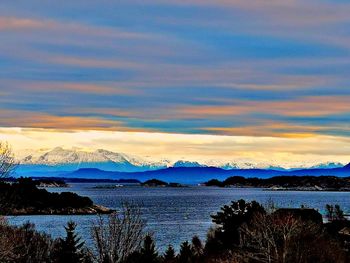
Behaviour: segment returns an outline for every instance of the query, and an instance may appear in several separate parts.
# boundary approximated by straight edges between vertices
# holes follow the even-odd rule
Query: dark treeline
[[[69,221],[66,227],[66,236],[58,239],[52,239],[49,235],[37,232],[32,224],[28,223],[17,227],[11,226],[3,219],[0,223],[0,262],[57,262],[70,263],[87,262],[110,263],[213,263],[235,262],[240,263],[251,262],[302,263],[313,262],[336,263],[349,262],[350,225],[343,212],[339,206],[326,205],[328,222],[324,223],[321,216],[316,210],[308,208],[290,209],[277,209],[271,204],[265,207],[254,201],[250,202],[239,200],[222,207],[220,211],[211,216],[215,226],[208,230],[207,238],[203,241],[195,236],[189,241],[183,242],[177,254],[171,244],[166,248],[164,253],[159,253],[152,235],[145,232],[145,223],[142,217],[141,208],[134,204],[124,204],[120,211],[104,217],[99,217],[91,226],[91,237],[95,246],[89,249],[75,231],[76,224]]]
[[[53,213],[58,213],[59,211],[67,209],[67,205],[71,209],[91,207],[93,203],[89,197],[82,197],[74,193],[69,192],[57,193],[51,193],[44,189],[39,189],[37,186],[37,182],[29,178],[21,178],[12,183],[0,181],[0,214],[6,215],[38,213],[52,210]]]
[[[151,179],[146,181],[141,184],[142,186],[153,187],[184,187],[184,186],[178,183],[172,183],[174,182],[167,183],[167,182],[156,179]]]
[[[205,183],[206,186],[213,186],[226,187],[230,186],[245,187],[263,187],[268,188],[276,186],[277,187],[291,188],[304,187],[313,187],[317,186],[322,189],[339,190],[350,190],[350,178],[344,178],[332,176],[278,176],[264,179],[260,178],[247,178],[239,176],[233,176],[235,177],[230,177],[223,181],[213,179]]]

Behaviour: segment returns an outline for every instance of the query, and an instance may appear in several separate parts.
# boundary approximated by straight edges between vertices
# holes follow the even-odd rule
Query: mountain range
[[[204,162],[185,160],[170,161],[166,159],[159,161],[154,161],[139,157],[122,153],[118,153],[101,149],[90,152],[75,148],[67,150],[60,147],[53,148],[55,149],[32,151],[25,152],[19,160],[20,165],[17,167],[15,176],[50,177],[84,178],[99,179],[131,179],[146,180],[155,178],[167,181],[173,181],[183,183],[199,183],[214,178],[222,180],[230,176],[258,177],[264,178],[281,175],[326,175],[349,176],[350,169],[349,165],[345,166],[339,163],[330,162],[308,167],[302,167],[298,169],[286,169],[282,167],[265,164],[255,164],[247,162],[223,161],[211,160]]]
[[[186,184],[193,184],[202,183],[211,179],[223,180],[232,176],[242,176],[248,178],[252,177],[263,178],[268,178],[276,176],[327,176],[350,177],[350,164],[340,168],[318,169],[304,169],[289,171],[283,171],[267,169],[233,169],[229,170],[213,167],[171,167],[158,170],[139,172],[121,172],[105,171],[94,168],[83,168],[72,172],[68,172],[59,174],[60,177],[69,178],[101,179],[136,179],[140,181],[145,181],[151,179],[156,179],[168,182],[174,182]]]
[[[20,153],[18,160],[21,166],[36,169],[34,168],[42,169],[45,167],[50,170],[74,170],[82,168],[96,168],[108,171],[131,172],[145,171],[162,169],[170,167],[218,167],[226,170],[235,169],[262,169],[287,170],[294,170],[282,167],[264,163],[255,163],[244,160],[217,160],[213,159],[204,161],[182,160],[171,161],[167,159],[157,160],[158,161],[151,160],[137,156],[123,153],[118,153],[102,149],[91,151],[85,151],[78,148],[64,149],[60,146],[52,149],[34,150],[27,150]],[[338,168],[343,166],[343,164],[334,162],[322,163],[312,166],[305,164],[297,168]]]

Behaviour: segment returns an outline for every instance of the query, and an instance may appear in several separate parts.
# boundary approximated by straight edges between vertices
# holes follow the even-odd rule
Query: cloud
[[[18,126],[32,128],[47,128],[52,129],[71,130],[69,129],[82,130],[90,129],[99,130],[110,130],[108,129],[117,130],[127,130],[120,121],[91,117],[65,116],[58,116],[47,114],[24,111],[18,111],[5,110],[1,109],[0,114],[0,126],[5,126],[16,127]]]
[[[321,134],[336,134],[340,137],[349,132],[344,124],[350,119],[348,101],[350,96],[349,81],[349,36],[347,28],[350,8],[348,4],[325,1],[269,1],[217,0],[121,1],[117,4],[109,1],[97,4],[92,1],[75,1],[62,5],[55,3],[47,5],[35,0],[30,3],[31,9],[20,8],[13,2],[0,4],[0,30],[3,36],[0,45],[0,55],[3,67],[0,73],[0,101],[2,109],[7,110],[8,118],[4,112],[1,122],[3,126],[41,127],[63,129],[150,130],[164,132],[182,133],[249,134],[253,136],[307,136]]]
[[[322,126],[304,125],[300,125],[292,124],[284,122],[270,121],[263,122],[259,123],[259,122],[254,125],[249,126],[231,127],[214,127],[202,128],[204,131],[213,132],[217,134],[239,136],[245,136],[268,137],[296,138],[304,138],[317,137],[317,134],[321,134],[329,128]],[[340,129],[350,131],[349,127],[339,125],[338,127],[332,127],[333,129],[340,128]]]
[[[350,106],[348,102],[350,98],[349,96],[340,97],[334,96],[312,96],[310,97],[303,97],[298,99],[292,100],[268,101],[270,100],[260,101],[256,101],[232,100],[232,104],[230,104],[223,102],[222,105],[217,105],[213,106],[207,105],[192,106],[186,107],[181,107],[177,110],[179,115],[187,116],[188,118],[192,118],[208,116],[229,116],[253,113],[262,113],[286,116],[301,117],[325,116],[335,114],[350,113]]]
[[[25,19],[13,17],[0,17],[0,29],[1,31],[8,30],[20,30],[37,29],[41,29],[45,28],[47,29],[51,28],[52,24],[50,23],[45,23],[42,21],[35,20],[31,19]]]
[[[50,31],[49,34],[56,33],[75,34],[80,35],[100,37],[122,38],[137,39],[141,40],[149,37],[149,35],[135,32],[130,32],[124,31],[114,27],[104,27],[84,24],[84,23],[71,22],[54,20],[50,19],[44,19],[22,18],[16,17],[0,16],[0,31],[32,30],[45,31]]]
[[[125,95],[140,94],[141,92],[137,93],[132,90],[120,87],[116,84],[109,85],[103,84],[102,85],[85,83],[57,82],[51,81],[53,82],[44,82],[28,83],[22,88],[27,89],[33,92],[52,92],[56,91],[61,92],[72,92],[92,94],[109,95]]]
[[[49,129],[0,128],[0,141],[8,141],[14,148],[17,154],[23,153],[25,149],[39,149],[60,146],[67,148],[77,147],[92,150],[100,148],[125,153],[138,155],[155,160],[167,159],[174,160],[183,159],[200,161],[209,160],[247,162],[279,165],[287,167],[294,167],[307,164],[311,165],[333,160],[339,162],[347,163],[349,156],[346,149],[350,147],[349,137],[322,136],[295,138],[281,138],[246,136],[224,136],[181,134],[130,132],[99,131],[93,130],[77,130],[61,131]]]

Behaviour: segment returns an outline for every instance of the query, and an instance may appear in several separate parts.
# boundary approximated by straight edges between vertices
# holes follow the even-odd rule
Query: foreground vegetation
[[[105,216],[99,216],[91,226],[91,238],[95,246],[89,249],[76,232],[76,223],[67,222],[65,237],[54,239],[49,235],[37,231],[34,225],[27,223],[21,226],[11,226],[4,217],[0,217],[0,263],[31,263],[88,263],[92,262],[103,263],[217,263],[247,263],[264,262],[283,263],[306,262],[335,263],[350,262],[350,224],[340,207],[327,205],[327,223],[322,222],[322,217],[316,210],[304,208],[296,209],[276,209],[273,204],[264,207],[255,201],[249,202],[238,200],[224,206],[212,218],[214,225],[208,232],[206,240],[202,242],[196,235],[189,241],[183,242],[177,254],[171,245],[160,255],[151,234],[145,233],[145,226],[140,207],[134,204],[124,204],[121,210]],[[34,181],[22,178],[15,182],[0,182],[0,210],[1,214],[42,213],[66,213],[90,210],[94,205],[89,198],[79,196],[73,193],[50,193],[43,189],[39,189]],[[0,143],[0,178],[8,178],[15,165],[14,158],[9,147]],[[253,179],[245,181],[241,178],[235,176],[224,183],[262,183]],[[149,180],[148,186],[166,185],[160,181]],[[283,182],[283,178],[277,178],[278,182]],[[334,181],[331,177],[330,182],[335,186]]]
[[[100,216],[91,226],[91,237],[94,244],[94,248],[88,248],[75,231],[76,225],[72,222],[68,222],[66,229],[66,236],[62,238],[52,239],[49,235],[36,231],[34,226],[28,223],[21,226],[10,226],[5,219],[0,220],[0,262],[53,262],[76,263],[80,262],[117,263],[184,263],[265,262],[332,262],[336,263],[349,262],[350,258],[349,249],[350,225],[339,206],[327,205],[327,223],[322,223],[322,217],[316,210],[307,208],[293,209],[275,209],[273,205],[265,207],[254,201],[250,202],[239,200],[223,207],[212,218],[214,225],[208,232],[207,239],[203,242],[195,236],[189,241],[183,242],[177,254],[170,244],[163,254],[159,253],[151,234],[145,233],[145,223],[142,217],[140,206],[125,203],[120,211],[104,217]]]

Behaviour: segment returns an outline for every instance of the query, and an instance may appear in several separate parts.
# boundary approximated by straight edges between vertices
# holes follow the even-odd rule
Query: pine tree
[[[83,248],[84,248],[84,242],[80,240],[82,239],[75,233],[76,224],[72,221],[68,221],[66,228],[65,226],[66,234],[66,235],[65,239],[59,239],[57,244],[58,248],[56,248],[56,262],[73,263],[86,262],[88,258],[87,253],[83,253],[83,249],[86,252]]]
[[[159,261],[158,253],[156,250],[154,241],[152,237],[148,234],[145,238],[143,243],[143,247],[141,249],[140,254],[141,262],[150,263],[160,262]]]
[[[167,263],[171,263],[175,262],[176,258],[175,251],[171,245],[170,244],[164,254],[163,259],[164,262]]]
[[[191,249],[193,256],[194,261],[198,262],[201,261],[203,254],[203,245],[201,241],[198,236],[194,236],[192,239]]]
[[[182,243],[180,247],[180,252],[178,256],[179,262],[180,263],[188,263],[192,262],[192,259],[193,255],[191,249],[191,247],[188,241],[186,241]]]

